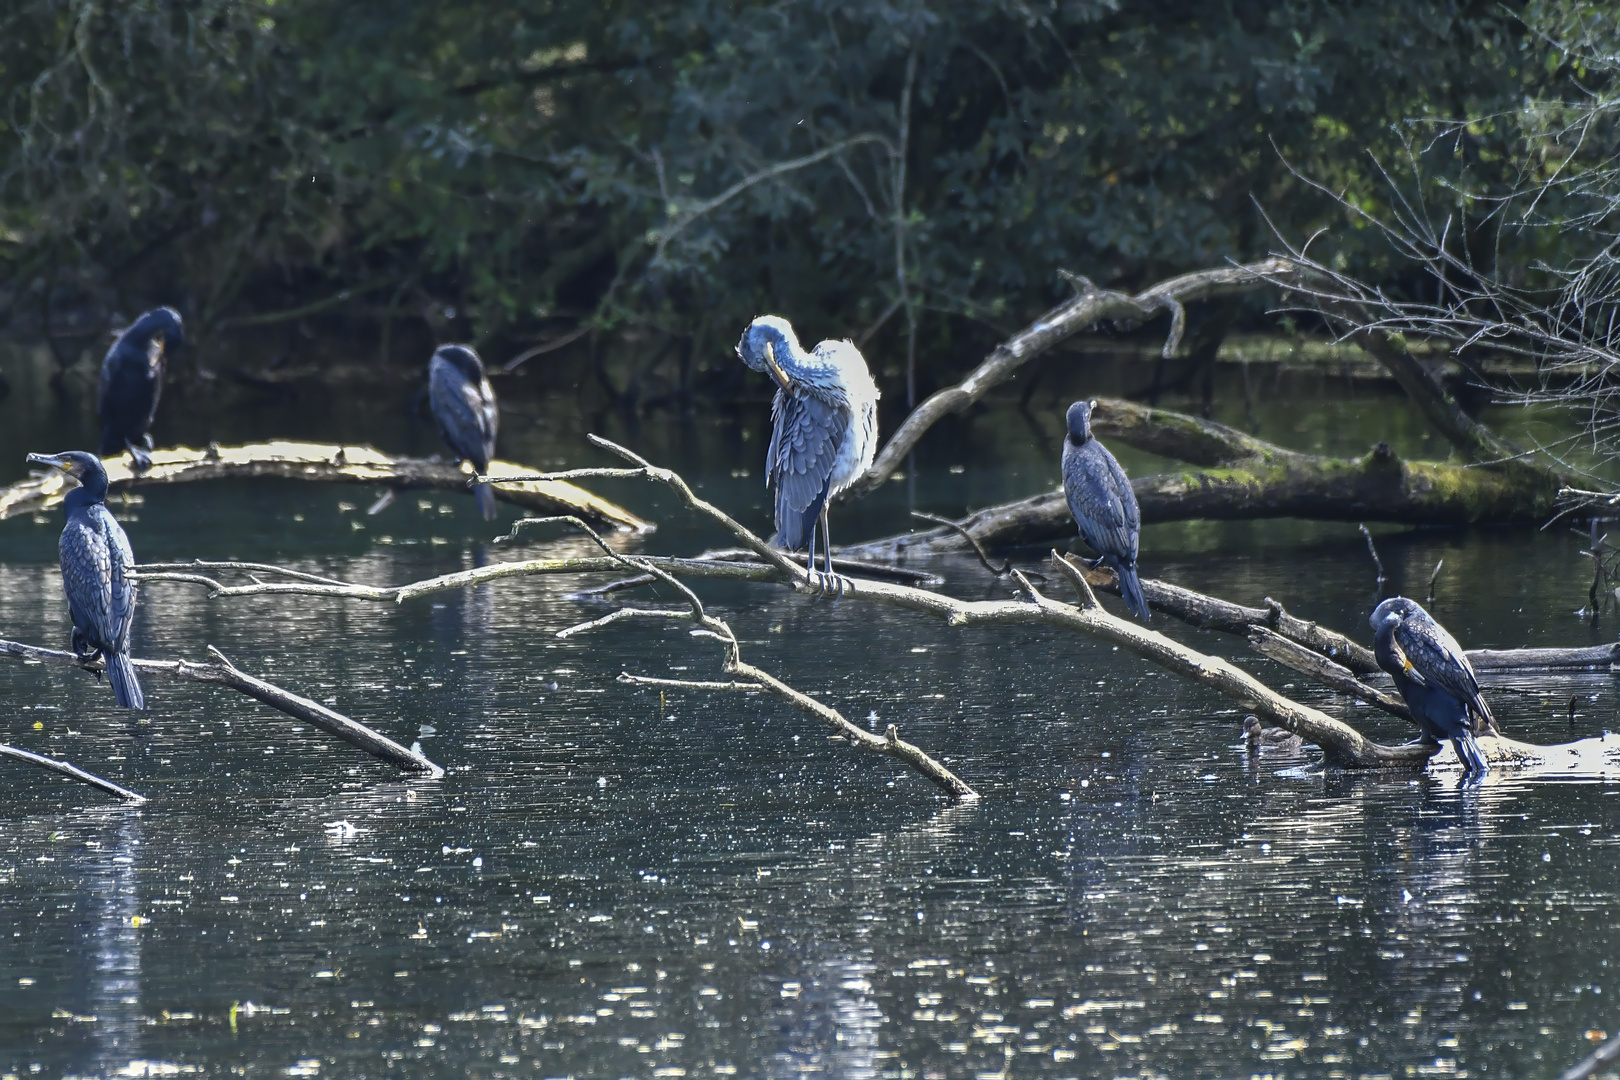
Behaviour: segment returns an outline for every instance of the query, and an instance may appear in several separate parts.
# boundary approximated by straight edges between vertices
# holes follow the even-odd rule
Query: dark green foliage
[[[199,336],[247,316],[321,302],[406,317],[458,308],[454,336],[499,343],[496,358],[590,318],[606,330],[634,323],[693,343],[714,361],[752,314],[774,309],[806,322],[805,334],[859,333],[900,299],[899,252],[908,298],[934,340],[965,318],[1008,327],[1060,294],[1058,267],[1125,284],[1265,253],[1272,240],[1252,198],[1295,240],[1327,226],[1337,264],[1373,277],[1406,274],[1370,231],[1350,228],[1343,210],[1290,175],[1284,161],[1377,212],[1387,194],[1367,151],[1388,159],[1424,130],[1409,119],[1506,115],[1530,97],[1563,94],[1560,53],[1497,3],[1391,0],[1254,3],[971,0],[742,3],[495,0],[354,4],[328,0],[30,0],[0,22],[0,303],[35,312],[43,299],[129,313],[157,301],[177,303]],[[1487,192],[1510,187],[1524,163],[1518,126],[1506,121],[1467,128],[1424,160],[1432,175]]]

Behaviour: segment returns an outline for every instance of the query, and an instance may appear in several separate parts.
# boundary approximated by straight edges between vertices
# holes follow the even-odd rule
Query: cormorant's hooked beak
[[[791,380],[778,363],[774,354],[774,348],[771,342],[767,341],[764,344],[764,363],[771,374],[785,392],[791,392],[792,386]]]
[[[1385,625],[1392,628],[1400,625],[1403,620],[1401,614],[1391,611],[1384,616],[1383,621]]]
[[[79,478],[78,462],[62,453],[29,453],[28,457],[29,465],[48,465],[52,468],[57,468],[75,479]]]

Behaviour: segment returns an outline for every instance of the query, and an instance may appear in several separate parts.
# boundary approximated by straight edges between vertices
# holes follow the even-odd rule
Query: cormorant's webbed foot
[[[152,462],[148,451],[151,443],[149,434],[145,439],[147,446],[143,447],[133,442],[125,441],[131,457],[131,465],[132,471],[138,473],[147,471],[151,468]]]

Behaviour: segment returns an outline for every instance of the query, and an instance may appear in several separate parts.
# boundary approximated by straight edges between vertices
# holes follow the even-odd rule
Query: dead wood
[[[229,447],[212,446],[200,451],[183,447],[154,450],[152,468],[136,477],[131,472],[127,453],[104,462],[113,491],[145,486],[208,480],[274,478],[329,483],[360,484],[398,489],[465,491],[474,476],[456,462],[388,456],[368,446],[346,446],[284,441]],[[495,488],[497,497],[529,510],[577,514],[604,527],[640,532],[651,532],[652,526],[628,511],[574,485],[561,481],[504,482]],[[0,490],[0,520],[55,507],[74,482],[55,469]],[[497,460],[490,465],[490,473],[501,477],[532,472],[523,466]]]
[[[1042,624],[1099,638],[1227,696],[1275,726],[1282,727],[1318,745],[1330,763],[1348,768],[1421,767],[1435,751],[1429,744],[1381,745],[1326,714],[1288,699],[1222,658],[1206,655],[1136,623],[1109,614],[1096,600],[1088,571],[1053,553],[1053,563],[1080,593],[1080,606],[1059,603],[1041,594],[1022,572],[1013,573],[1025,599],[969,602],[922,589],[859,577],[848,579],[842,596],[845,601],[880,603],[942,618],[948,626]],[[730,627],[706,613],[696,595],[672,574],[780,583],[807,595],[820,596],[801,566],[710,503],[697,497],[677,473],[654,466],[622,447],[592,435],[592,442],[634,463],[634,468],[575,470],[568,475],[646,479],[669,486],[688,508],[721,524],[764,565],[695,559],[675,560],[617,554],[582,520],[558,517],[589,533],[607,557],[599,560],[545,560],[483,568],[396,588],[387,598],[397,600],[429,590],[465,587],[515,573],[574,572],[611,568],[651,576],[679,590],[690,610],[623,608],[560,632],[565,636],[601,628],[626,619],[680,620],[698,623],[701,632],[729,644],[724,671],[743,680],[722,685],[731,690],[760,686],[832,722],[766,674],[741,662]],[[1350,669],[1372,663],[1369,651],[1338,634],[1290,615],[1269,598],[1265,608],[1247,608],[1158,582],[1143,582],[1149,602],[1161,610],[1174,609],[1193,624],[1249,636],[1255,625],[1342,661],[1343,676],[1323,667],[1341,688],[1382,706],[1381,693],[1355,679]],[[1606,760],[1607,748],[1537,747],[1489,737],[1481,741],[1488,758],[1524,767],[1543,767],[1551,760]],[[852,725],[856,742],[904,760],[950,791],[958,780],[913,761],[915,747],[876,737]],[[286,582],[287,589],[331,589],[344,586],[322,580]],[[351,596],[379,599],[358,586]]]
[[[68,762],[37,754],[7,745],[0,745],[0,755],[31,764],[95,788],[136,805],[146,802],[145,797],[77,767]]]
[[[1012,377],[1022,366],[1057,343],[1104,320],[1139,324],[1162,314],[1171,315],[1171,328],[1164,350],[1166,356],[1174,354],[1185,326],[1185,304],[1224,295],[1233,295],[1272,284],[1294,265],[1289,259],[1270,259],[1251,265],[1214,268],[1165,280],[1136,295],[1100,289],[1086,279],[1069,275],[1078,292],[1000,345],[961,383],[939,391],[916,407],[886,444],[867,471],[843,497],[856,498],[871,492],[892,476],[928,430],[944,416],[965,410],[992,388]]]
[[[1244,520],[1286,517],[1359,522],[1370,520],[1414,524],[1467,524],[1483,522],[1542,522],[1557,511],[1560,484],[1541,470],[1510,470],[1400,459],[1382,443],[1360,458],[1338,458],[1290,451],[1212,421],[1118,399],[1099,399],[1092,423],[1098,436],[1149,452],[1192,462],[1197,468],[1136,478],[1132,482],[1144,524],[1195,519]],[[1061,489],[976,511],[948,527],[915,531],[840,548],[845,557],[887,561],[968,549],[970,540],[988,549],[1047,543],[1075,535],[1075,527]]]
[[[1362,682],[1348,669],[1301,645],[1263,626],[1255,625],[1249,630],[1248,641],[1256,652],[1322,683],[1337,691],[1373,705],[1388,713],[1416,723],[1409,709],[1400,698]]]
[[[383,735],[320,704],[239,670],[213,646],[207,647],[215,663],[134,659],[132,663],[139,674],[226,687],[247,695],[283,713],[313,725],[405,771],[440,776],[444,770],[419,753],[406,748]],[[73,653],[0,639],[0,655],[24,661],[48,662],[96,673],[103,672],[102,662],[86,660]]]
[[[668,572],[645,558],[615,554],[595,532],[577,519],[571,522],[590,535],[604,552],[630,570],[642,572],[678,590],[688,607],[684,610],[620,608],[603,617],[560,630],[556,636],[563,638],[600,628],[625,619],[681,620],[695,623],[700,629],[692,633],[719,640],[724,648],[722,670],[726,675],[740,676],[745,682],[720,683],[647,678],[622,672],[618,680],[627,684],[714,690],[768,691],[817,718],[837,735],[862,748],[899,760],[937,785],[958,802],[978,800],[975,790],[921,749],[900,739],[895,725],[889,725],[882,739],[851,723],[836,710],[800,692],[756,666],[741,661],[739,641],[727,623],[709,614],[695,593]],[[605,444],[631,460],[642,460],[624,449]],[[689,501],[696,501],[687,488]]]

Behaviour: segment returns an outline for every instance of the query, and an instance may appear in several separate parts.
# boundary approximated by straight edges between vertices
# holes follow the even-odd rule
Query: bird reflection
[[[1391,1023],[1420,1016],[1424,1031],[1452,1031],[1461,1025],[1470,973],[1484,966],[1470,953],[1479,946],[1478,921],[1482,904],[1478,882],[1491,876],[1484,844],[1492,816],[1488,807],[1505,799],[1507,794],[1490,786],[1466,785],[1457,789],[1433,780],[1426,783],[1423,798],[1410,808],[1408,822],[1394,829],[1394,846],[1376,872],[1377,886],[1368,906],[1377,947],[1377,983],[1384,988]]]
[[[94,1067],[84,1071],[101,1076],[114,1075],[141,1056],[138,1049],[144,1025],[141,1014],[142,931],[136,920],[142,913],[137,871],[141,855],[142,821],[135,813],[120,813],[121,820],[103,832],[99,846],[80,849],[73,872],[86,884],[86,956],[89,964],[87,1008],[97,1021],[83,1026],[94,1052]]]

